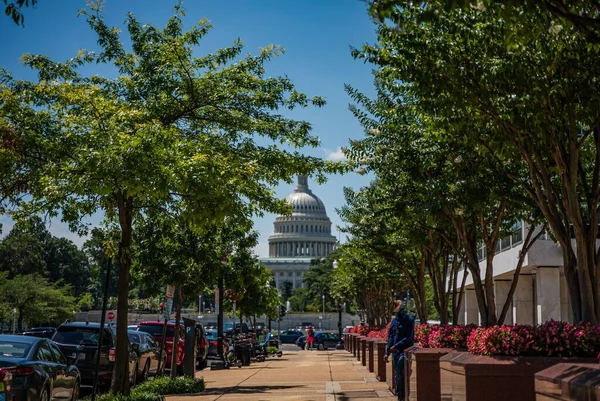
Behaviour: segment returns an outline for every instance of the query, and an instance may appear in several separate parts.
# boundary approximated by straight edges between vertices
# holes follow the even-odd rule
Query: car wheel
[[[325,348],[324,344],[323,343],[319,343],[317,348],[319,349],[317,350],[324,350]]]
[[[72,394],[71,400],[74,401],[80,400],[79,399],[80,389],[80,385],[79,380],[77,380],[73,389]]]
[[[47,388],[45,387],[43,387],[40,393],[39,400],[42,401],[50,401],[49,393]]]

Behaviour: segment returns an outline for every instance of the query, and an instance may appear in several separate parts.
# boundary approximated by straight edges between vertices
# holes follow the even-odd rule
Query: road
[[[345,351],[328,350],[324,351],[304,351],[293,345],[282,345],[284,356],[280,358],[270,358],[264,363],[254,363],[247,367],[224,370],[203,370],[196,375],[205,379],[206,389],[203,394],[194,396],[169,396],[166,401],[226,401],[241,400],[245,401],[258,400],[293,400],[336,401],[349,400],[356,401],[373,399],[392,401],[396,399],[387,388],[387,384],[377,382],[373,373],[369,373],[352,355]]]

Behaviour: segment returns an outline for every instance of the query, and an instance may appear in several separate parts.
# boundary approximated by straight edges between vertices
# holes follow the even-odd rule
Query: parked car
[[[217,323],[215,322],[208,322],[204,325],[205,329],[216,329],[217,327]]]
[[[12,374],[12,381],[10,393],[13,400],[30,401],[79,400],[81,379],[79,370],[74,364],[76,358],[67,358],[56,345],[49,339],[31,336],[5,335],[0,335],[0,366]]]
[[[263,322],[256,322],[254,326],[254,330],[258,333],[264,331],[264,330],[266,327],[265,323]]]
[[[59,326],[52,339],[66,356],[76,358],[76,363],[81,375],[81,387],[88,387],[93,386],[95,367],[100,334],[100,324],[85,322],[66,322]],[[116,350],[116,331],[114,325],[106,325],[104,330],[101,348],[98,381],[98,386],[102,388],[109,387],[112,379]],[[129,379],[132,384],[136,384],[138,357],[131,346],[129,352]]]
[[[135,325],[129,325],[127,326],[128,330],[133,330],[133,331],[137,330],[138,325],[137,324]]]
[[[285,344],[285,343],[294,344],[298,338],[304,335],[301,331],[295,330],[287,330],[282,332],[279,336],[279,339],[280,343]]]
[[[22,333],[22,335],[29,336],[51,339],[55,332],[56,332],[56,328],[50,327],[39,327],[37,328],[31,328],[26,331]]]
[[[206,338],[209,345],[208,350],[208,357],[210,358],[217,357],[218,355],[217,349],[218,341],[217,331],[215,330],[207,330],[206,333]]]
[[[313,343],[313,348],[320,350],[329,349],[335,349],[337,344],[340,342],[339,336],[334,334],[323,332],[316,332],[315,335],[315,339]],[[297,339],[295,344],[301,348],[304,349],[306,342],[306,336],[302,336]],[[342,343],[343,345],[343,338]]]
[[[234,328],[233,330],[234,324],[231,322],[227,322],[229,323],[224,323],[223,328],[224,335],[231,336],[234,334]],[[235,324],[235,332],[236,334],[240,333],[240,328],[241,326],[241,331],[242,333],[246,333],[250,332],[248,325],[245,323],[239,324],[241,323],[237,322]]]
[[[164,350],[166,353],[166,368],[168,371],[171,367],[173,351],[174,334],[176,329],[179,330],[179,338],[176,365],[179,373],[183,373],[183,363],[185,348],[184,331],[183,325],[176,325],[175,322],[168,322],[166,328]],[[164,325],[164,321],[146,321],[138,323],[137,331],[141,331],[150,334],[158,346],[161,346],[162,334]]]
[[[197,369],[203,369],[207,366],[208,344],[206,338],[206,333],[202,323],[196,322],[196,349]],[[182,326],[184,323],[182,320],[181,322]]]
[[[155,376],[164,372],[166,364],[166,353],[162,351],[162,361],[159,363],[161,353],[160,349],[150,334],[142,331],[135,331],[129,330],[128,333],[129,340],[135,352],[137,353],[139,362],[138,363],[137,381],[139,382],[147,379],[151,375]],[[158,370],[160,364],[160,373]]]

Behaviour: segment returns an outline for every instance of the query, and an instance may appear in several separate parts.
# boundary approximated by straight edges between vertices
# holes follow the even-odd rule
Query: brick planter
[[[496,357],[478,356],[463,352],[453,352],[440,359],[440,372],[442,384],[441,388],[442,400],[463,401],[535,401],[535,374],[556,364],[563,362],[591,362],[591,359],[559,358],[531,357]],[[451,385],[451,399],[447,395],[448,385]]]
[[[415,346],[407,349],[405,352],[405,389],[409,401],[441,401],[440,367],[440,358],[450,353],[454,349],[446,348],[420,348]]]
[[[387,364],[382,360],[385,354],[385,350],[387,343],[382,341],[379,341],[375,343],[376,358],[375,356],[376,379],[381,382],[386,382],[387,376]]]
[[[367,341],[370,339],[367,337],[362,337],[361,342],[360,340],[361,348],[361,356],[360,358],[362,366],[366,366],[367,364]]]
[[[536,401],[554,401],[558,400],[565,401],[575,400],[582,401],[597,401],[600,396],[600,365],[596,363],[582,364],[562,363],[553,366],[540,372],[536,373],[535,378]]]
[[[377,341],[376,339],[369,339],[367,343],[367,352],[368,358],[367,356],[368,361],[367,363],[369,372],[374,372],[375,352],[375,345]]]
[[[356,353],[355,355],[358,361],[362,360],[361,359],[361,355],[362,345],[361,347],[362,341],[367,337],[362,336],[358,336],[356,340]]]

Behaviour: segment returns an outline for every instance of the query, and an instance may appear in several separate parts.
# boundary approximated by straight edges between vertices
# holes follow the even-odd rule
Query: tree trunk
[[[181,286],[175,288],[178,294],[178,301],[177,308],[175,318],[175,326],[173,342],[173,349],[172,356],[170,377],[173,379],[177,376],[177,363],[179,351],[179,343],[180,335],[179,337],[180,330],[181,312],[182,308],[183,296],[181,290]]]
[[[133,201],[131,197],[127,198],[122,194],[117,195],[119,222],[121,230],[121,237],[117,257],[119,279],[118,285],[117,320],[116,331],[117,329],[116,348],[116,359],[113,371],[113,377],[111,389],[113,394],[129,394],[129,343],[127,334],[128,314],[129,277],[131,262],[132,229],[133,209]]]

